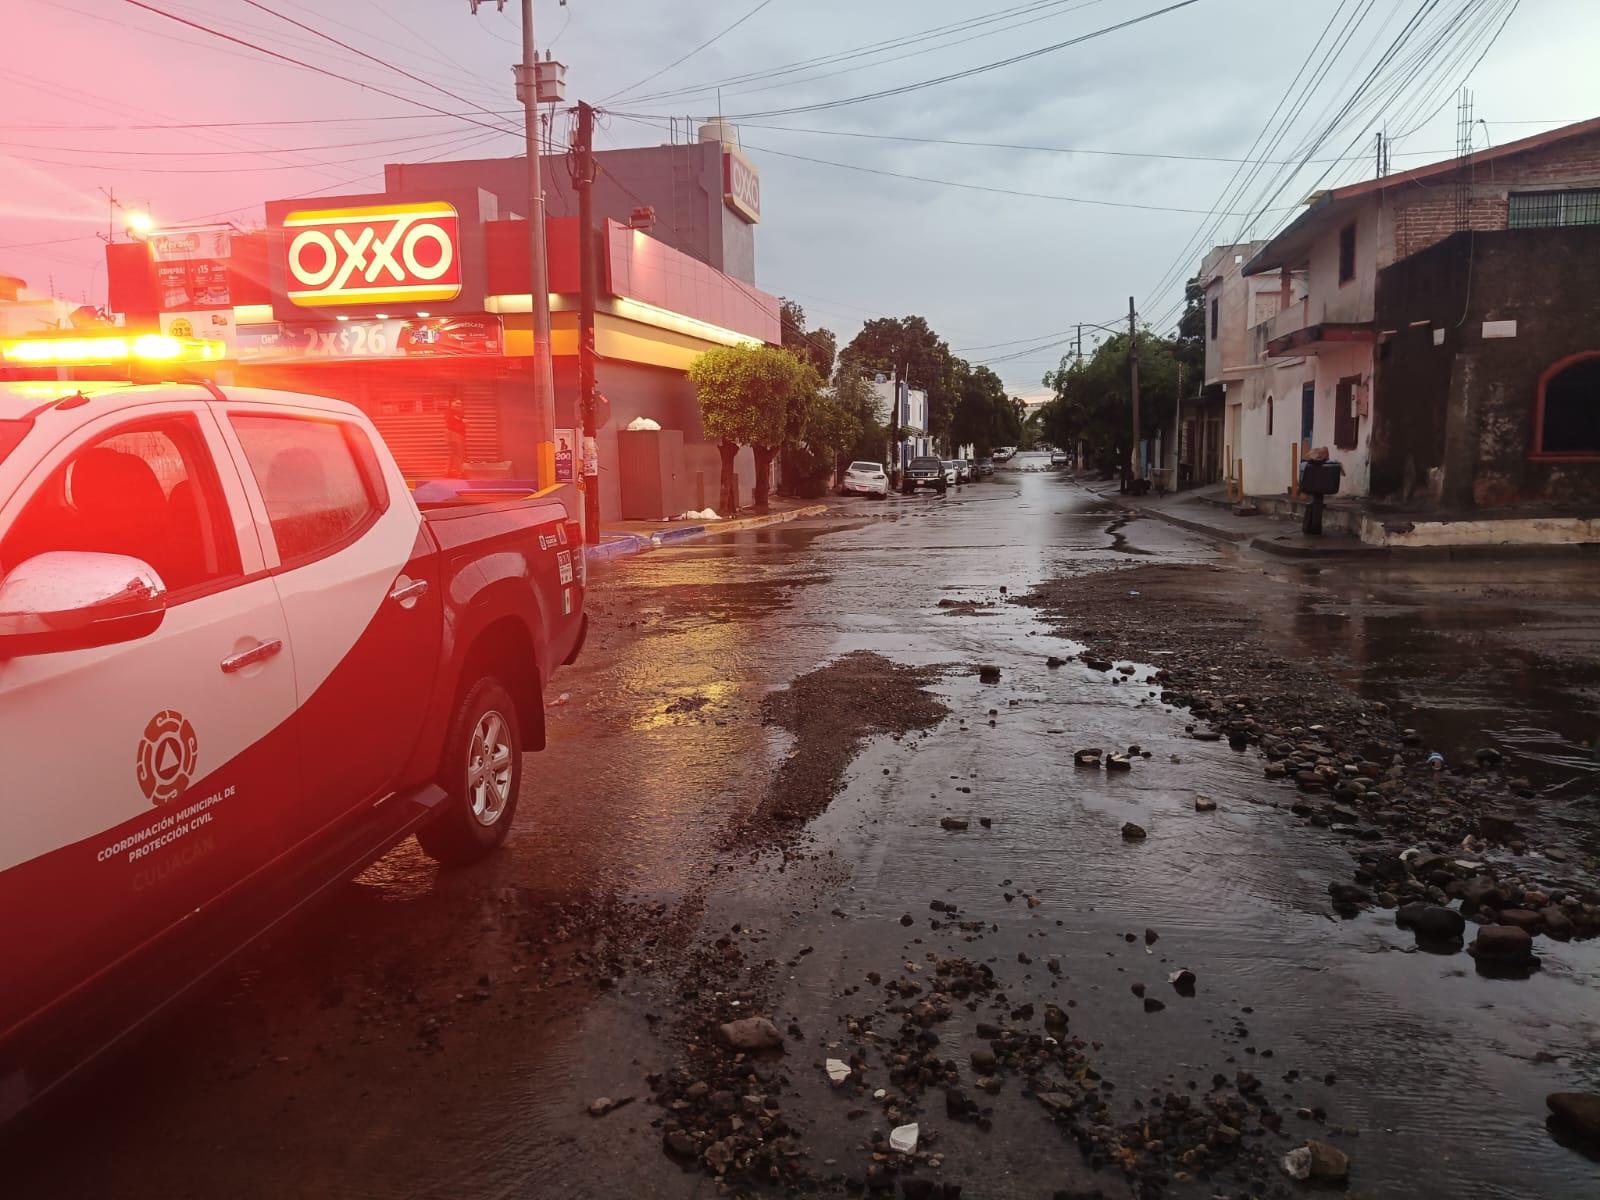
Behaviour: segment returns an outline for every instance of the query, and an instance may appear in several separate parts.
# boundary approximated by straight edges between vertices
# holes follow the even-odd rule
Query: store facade
[[[370,414],[408,477],[532,480],[539,438],[533,415],[533,343],[526,222],[500,213],[497,197],[474,186],[444,187],[431,180],[427,190],[279,200],[265,205],[265,229],[247,232],[224,226],[158,231],[143,241],[108,246],[112,307],[125,331],[163,334],[172,345],[205,349],[172,367],[203,371],[216,380],[344,398]],[[641,416],[682,437],[662,469],[678,476],[672,492],[692,508],[715,502],[719,465],[716,447],[705,441],[687,368],[699,354],[718,345],[780,343],[779,300],[641,232],[607,219],[592,235],[598,282],[595,335],[600,403],[598,441],[602,520],[621,516],[626,480],[618,473],[617,433]],[[557,482],[574,482],[581,468],[577,376],[580,237],[575,217],[547,220]],[[748,496],[754,466],[747,450],[740,455],[741,495]]]

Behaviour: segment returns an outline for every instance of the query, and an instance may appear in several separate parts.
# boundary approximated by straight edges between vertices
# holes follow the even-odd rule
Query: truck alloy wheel
[[[502,683],[493,676],[482,676],[467,687],[458,703],[443,753],[438,781],[448,795],[436,814],[416,831],[418,842],[427,854],[445,865],[474,862],[504,842],[514,817],[522,771],[522,738],[515,701]]]

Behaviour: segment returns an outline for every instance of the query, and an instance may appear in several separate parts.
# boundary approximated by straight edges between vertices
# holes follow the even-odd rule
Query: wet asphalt
[[[1071,1005],[1073,1027],[1121,1102],[1248,1069],[1287,1113],[1280,1150],[1317,1136],[1352,1155],[1354,1196],[1578,1197],[1600,1195],[1600,1165],[1552,1142],[1542,1125],[1545,1092],[1600,1087],[1600,946],[1542,945],[1546,969],[1525,982],[1481,979],[1466,957],[1420,954],[1381,910],[1342,922],[1328,910],[1327,881],[1349,875],[1348,850],[1258,801],[1266,785],[1255,757],[1189,737],[1184,716],[1152,698],[1146,662],[1124,684],[1075,662],[1032,610],[1008,601],[1046,578],[1154,561],[1239,565],[1240,552],[1120,511],[1058,473],[1016,471],[936,497],[851,500],[826,518],[711,539],[599,569],[591,582],[596,633],[548,698],[550,749],[529,760],[513,841],[487,864],[443,875],[406,844],[96,1074],[7,1155],[0,1195],[13,1196],[459,1198],[717,1195],[716,1182],[666,1160],[644,1075],[673,1065],[683,948],[740,925],[769,959],[773,1016],[802,1027],[785,1059],[795,1087],[784,1103],[815,1166],[858,1164],[877,1115],[852,1118],[821,1072],[848,1019],[871,1008],[863,979],[953,953],[990,963],[1011,998]],[[1577,842],[1593,846],[1593,605],[1594,566],[1521,565],[1513,577],[1482,564],[1326,569],[1251,559],[1247,571],[1297,589],[1278,632],[1301,640],[1362,694],[1409,706],[1412,724],[1451,748],[1493,739],[1538,761],[1540,786]],[[727,835],[758,802],[789,741],[759,719],[761,699],[799,675],[857,648],[943,670],[935,687],[951,714],[930,733],[869,741],[838,796],[788,852],[726,849]],[[1013,1090],[998,1097],[988,1133],[927,1110],[922,1125],[967,1197],[1049,1197],[1056,1188],[1100,1186],[1120,1196],[1118,1177],[1089,1174],[1075,1148]],[[1074,771],[1074,748],[1135,744],[1151,754],[1125,776]],[[1181,966],[1199,976],[1194,999],[1176,997],[1166,979]],[[636,1099],[602,1119],[584,1111],[597,1096]],[[957,905],[967,931],[929,911],[934,899]],[[1125,820],[1150,830],[1141,844],[1121,840]],[[1167,1001],[1147,1014],[1132,984]],[[980,683],[978,663],[1000,667],[999,684]],[[1218,813],[1194,812],[1197,792],[1218,801]],[[945,815],[970,819],[964,833],[940,828]]]

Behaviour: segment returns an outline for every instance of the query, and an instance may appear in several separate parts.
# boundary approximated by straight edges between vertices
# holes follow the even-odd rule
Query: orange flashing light
[[[219,341],[152,334],[131,336],[100,336],[61,338],[0,339],[0,361],[20,365],[89,365],[132,361],[155,362],[197,362],[221,359],[226,355],[226,346]]]

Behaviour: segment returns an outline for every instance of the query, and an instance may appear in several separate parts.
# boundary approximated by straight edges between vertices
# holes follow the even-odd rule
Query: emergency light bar
[[[191,338],[178,338],[156,333],[132,336],[92,336],[88,337],[0,339],[0,362],[21,365],[84,365],[136,361],[208,361],[224,358],[226,346],[220,341]]]

